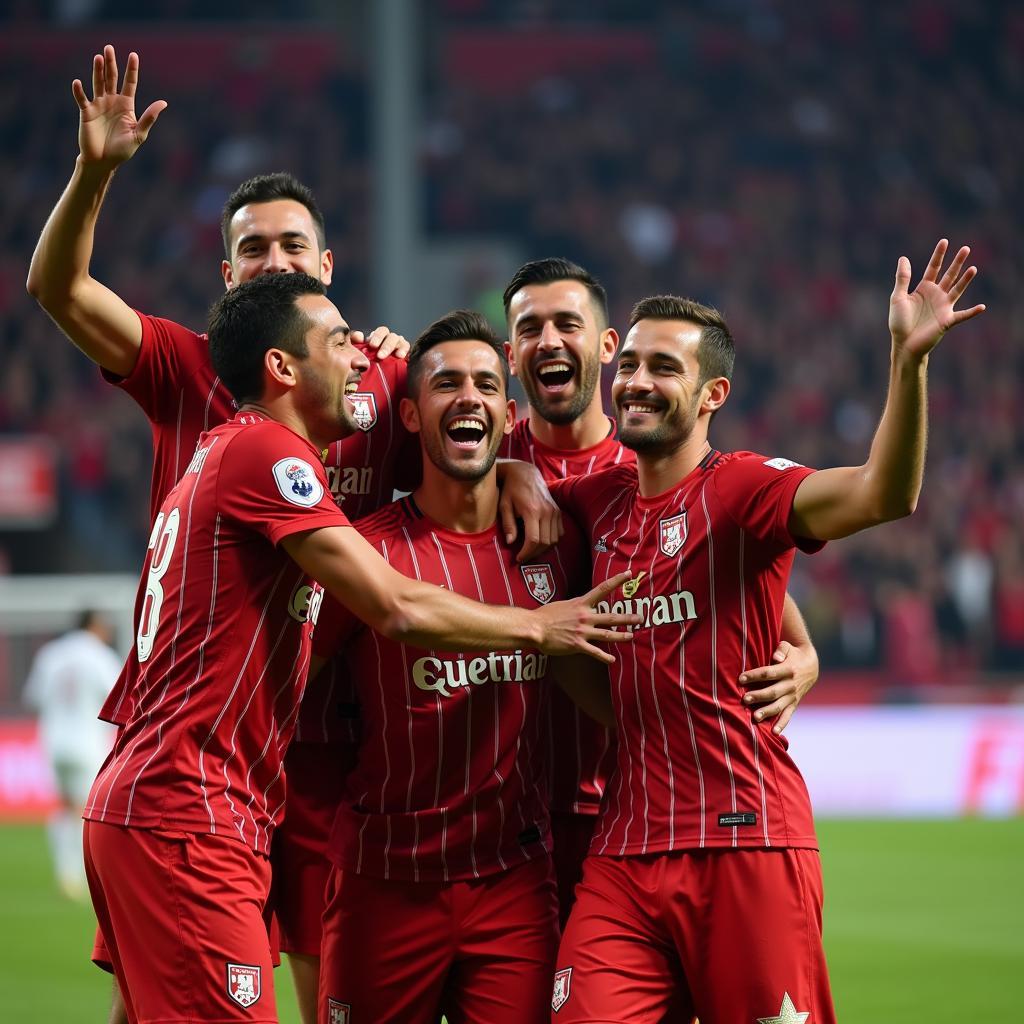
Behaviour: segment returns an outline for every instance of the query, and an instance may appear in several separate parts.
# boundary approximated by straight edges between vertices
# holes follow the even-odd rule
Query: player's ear
[[[270,380],[280,388],[289,389],[297,383],[293,360],[287,352],[277,348],[269,348],[265,353],[263,362],[265,374]]]
[[[704,384],[705,396],[701,406],[701,412],[714,413],[725,403],[731,389],[730,381],[723,377],[718,377]]]
[[[324,249],[321,255],[320,282],[326,287],[331,284],[333,271],[333,252],[329,249]]]
[[[227,260],[223,260],[221,268],[222,274],[226,290],[231,288],[235,285],[231,263]]]
[[[510,371],[514,377],[516,374],[516,368],[513,348],[510,342],[506,340],[504,344],[504,348]]]
[[[614,360],[619,344],[619,337],[617,332],[614,328],[608,327],[601,333],[599,353],[601,363],[605,365],[609,364]]]
[[[418,408],[415,402],[404,396],[401,400],[399,410],[401,420],[404,427],[411,433],[417,433],[421,430],[421,425]]]
[[[515,426],[517,410],[515,399],[507,399],[506,420],[503,429],[503,435],[511,434]]]

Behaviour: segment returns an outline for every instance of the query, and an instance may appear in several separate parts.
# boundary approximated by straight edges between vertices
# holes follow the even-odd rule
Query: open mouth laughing
[[[564,358],[545,362],[536,366],[535,378],[540,386],[548,392],[556,393],[562,391],[572,382],[576,375],[576,369],[573,363]]]
[[[446,434],[456,447],[469,450],[475,449],[485,440],[487,433],[486,426],[482,420],[472,417],[461,416],[451,421],[446,428]]]

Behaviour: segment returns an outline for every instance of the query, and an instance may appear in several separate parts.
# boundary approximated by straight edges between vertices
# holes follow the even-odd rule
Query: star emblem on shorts
[[[780,1010],[778,1015],[766,1018],[758,1018],[757,1024],[804,1024],[810,1016],[810,1012],[797,1012],[787,991],[784,996]]]

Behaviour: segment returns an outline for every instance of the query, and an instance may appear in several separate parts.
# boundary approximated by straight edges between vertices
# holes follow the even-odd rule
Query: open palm
[[[76,79],[72,84],[72,92],[80,110],[79,142],[81,157],[85,162],[101,164],[113,168],[129,159],[144,141],[157,118],[167,105],[162,99],[151,103],[137,120],[135,114],[135,97],[138,81],[139,59],[135,52],[129,54],[122,87],[118,92],[118,70],[114,48],[107,44],[102,55],[94,55],[92,73],[92,100],[87,97],[81,80]]]
[[[949,242],[943,238],[937,244],[921,280],[912,292],[908,291],[911,278],[911,265],[907,257],[899,257],[895,285],[890,301],[889,326],[894,343],[909,354],[922,357],[928,354],[950,328],[980,314],[986,307],[980,304],[965,310],[955,310],[955,305],[977,273],[976,267],[963,268],[971,249],[966,246],[961,248],[940,279],[939,275]]]

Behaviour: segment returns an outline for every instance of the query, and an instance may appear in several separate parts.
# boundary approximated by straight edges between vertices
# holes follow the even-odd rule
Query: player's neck
[[[700,465],[712,448],[705,435],[701,436],[692,435],[681,447],[670,453],[658,454],[637,452],[637,469],[640,496],[646,498],[655,497],[664,493],[674,487]]]
[[[596,446],[609,435],[609,421],[601,403],[599,392],[595,392],[594,398],[584,412],[569,424],[556,424],[544,419],[532,406],[528,414],[530,432],[535,439],[550,448],[562,451],[580,451]]]
[[[423,481],[413,495],[417,507],[428,517],[452,532],[469,534],[484,532],[496,523],[499,494],[495,467],[479,480],[459,480],[445,474],[428,459],[424,459]]]
[[[319,436],[320,432],[314,430],[311,426],[295,409],[286,395],[276,398],[265,398],[259,401],[244,402],[239,408],[239,412],[253,412],[274,420],[291,430],[309,443],[319,451],[326,449],[333,441],[338,440],[337,436]]]

